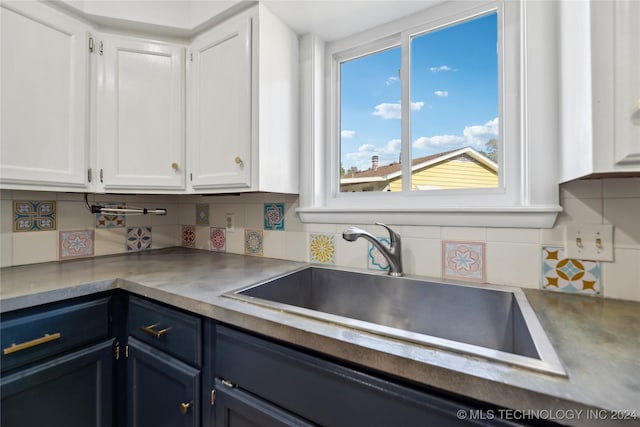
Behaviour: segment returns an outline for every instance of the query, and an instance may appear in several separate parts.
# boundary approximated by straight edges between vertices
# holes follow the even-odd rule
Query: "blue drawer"
[[[1,346],[0,364],[3,372],[81,346],[106,338],[111,335],[109,314],[111,297],[105,297],[96,300],[81,302],[55,304],[12,312],[3,314],[0,322]]]
[[[199,317],[155,303],[132,296],[129,301],[128,334],[187,363],[197,367],[202,367],[202,321]]]

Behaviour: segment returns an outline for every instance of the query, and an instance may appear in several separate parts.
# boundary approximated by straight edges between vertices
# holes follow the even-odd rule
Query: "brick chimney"
[[[377,171],[379,162],[379,156],[377,155],[373,155],[372,158],[372,169],[373,171]]]

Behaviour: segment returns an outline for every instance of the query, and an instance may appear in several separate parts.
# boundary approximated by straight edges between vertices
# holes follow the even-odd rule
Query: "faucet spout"
[[[357,227],[353,226],[350,227],[343,232],[343,238],[348,241],[355,241],[359,238],[363,238],[371,242],[373,246],[377,248],[387,261],[389,265],[389,270],[388,274],[392,276],[404,276],[402,261],[401,240],[400,235],[384,224],[380,223],[374,223],[387,229],[390,235],[390,247],[383,246],[376,237],[370,233]]]

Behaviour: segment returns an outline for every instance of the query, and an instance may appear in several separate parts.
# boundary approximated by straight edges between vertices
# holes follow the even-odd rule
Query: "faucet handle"
[[[384,227],[389,232],[391,240],[391,243],[398,242],[400,241],[400,235],[385,224],[384,223],[376,222],[375,225],[378,225]]]

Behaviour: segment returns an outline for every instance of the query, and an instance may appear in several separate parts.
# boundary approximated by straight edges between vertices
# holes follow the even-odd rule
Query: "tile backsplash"
[[[347,243],[341,235],[347,224],[302,224],[295,212],[298,205],[298,196],[266,193],[216,196],[91,195],[90,199],[105,205],[125,207],[167,208],[167,216],[144,215],[128,216],[92,214],[86,209],[82,194],[15,191],[3,190],[0,194],[0,218],[1,232],[0,265],[8,266],[104,255],[175,246],[184,246],[207,250],[379,270],[386,267],[383,260],[364,239]],[[561,186],[560,201],[564,209],[552,229],[515,229],[470,227],[392,226],[403,237],[403,260],[405,271],[410,274],[568,292],[640,301],[640,178],[608,178],[575,181]],[[587,260],[572,260],[564,257],[564,225],[581,224],[612,224],[614,228],[614,262],[593,263]],[[384,230],[374,225],[353,224],[381,237],[385,236]],[[227,218],[233,216],[233,228],[227,228]]]

